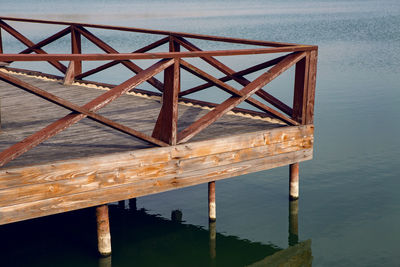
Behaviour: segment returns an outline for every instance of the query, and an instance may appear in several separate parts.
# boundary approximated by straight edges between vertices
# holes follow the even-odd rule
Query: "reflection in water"
[[[297,244],[299,240],[298,223],[298,200],[291,200],[293,201],[289,201],[289,236],[288,240],[289,246],[293,246]]]
[[[209,221],[209,244],[210,254],[210,258],[212,262],[215,262],[216,256],[216,221]]]
[[[99,257],[98,266],[99,267],[112,267],[112,256],[107,256],[109,257]]]
[[[96,220],[94,208],[82,210],[6,225],[0,227],[2,259],[1,266],[97,266],[101,267],[122,266],[268,266],[278,263],[287,266],[311,266],[312,257],[311,252],[311,241],[298,242],[297,209],[297,202],[290,202],[289,229],[289,248],[284,249],[271,244],[264,244],[241,239],[235,236],[230,236],[216,232],[216,222],[210,222],[209,229],[184,223],[182,211],[178,210],[171,211],[171,220],[155,215],[148,214],[145,209],[136,210],[136,199],[109,206],[113,253],[112,258],[101,258],[97,255],[96,236]]]

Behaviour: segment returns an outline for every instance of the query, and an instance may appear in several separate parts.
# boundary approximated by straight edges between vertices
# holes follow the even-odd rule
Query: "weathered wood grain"
[[[4,224],[47,215],[93,206],[99,205],[107,203],[156,193],[180,188],[208,182],[222,179],[253,172],[287,165],[291,163],[312,159],[312,148],[299,151],[281,154],[270,157],[266,157],[213,168],[197,170],[189,172],[178,173],[174,177],[151,179],[138,184],[134,183],[87,192],[75,194],[5,207],[0,207],[0,224]]]
[[[69,160],[33,166],[13,168],[0,169],[0,190],[16,187],[73,179],[84,177],[94,171],[97,175],[103,172],[130,170],[140,173],[138,169],[143,168],[143,172],[147,172],[145,168],[153,166],[153,170],[156,165],[170,162],[174,165],[178,165],[185,170],[190,169],[199,169],[217,164],[225,164],[273,155],[277,153],[286,153],[301,149],[305,146],[310,147],[313,136],[313,125],[294,127],[282,127],[266,131],[261,131],[226,137],[222,139],[217,138],[210,140],[189,143],[172,147],[152,148],[103,156]]]
[[[123,184],[136,183],[140,184],[150,179],[173,177],[176,174],[234,164],[240,162],[287,153],[293,152],[305,149],[311,149],[313,142],[312,135],[307,138],[257,147],[210,155],[188,159],[184,159],[174,158],[161,163],[153,164],[146,162],[152,160],[150,155],[146,159],[141,162],[144,166],[139,165],[133,165],[117,166],[109,164],[107,168],[99,166],[92,162],[91,167],[85,170],[73,168],[68,169],[69,173],[72,174],[72,178],[43,183],[35,183],[31,185],[23,185],[16,187],[10,187],[0,191],[0,206],[5,206],[71,194],[90,191]],[[59,171],[55,168],[52,168],[52,174],[35,172],[36,177],[41,176],[49,177],[51,175],[57,177]],[[152,153],[157,153],[156,147]]]

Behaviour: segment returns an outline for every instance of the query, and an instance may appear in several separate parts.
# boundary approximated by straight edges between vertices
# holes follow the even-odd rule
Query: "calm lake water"
[[[313,266],[400,266],[400,110],[400,0],[362,1],[305,0],[273,1],[173,1],[129,1],[125,0],[105,1],[22,1],[0,0],[0,14],[4,16],[28,17],[131,26],[276,41],[315,44],[319,46],[316,104],[316,124],[314,160],[301,164],[301,188],[299,204],[299,241],[312,240]],[[114,205],[110,207],[113,249],[112,266],[240,266],[249,265],[288,247],[288,168],[284,167],[217,182],[217,226],[216,261],[209,261],[207,205],[207,186],[203,185],[137,199],[137,209]],[[94,209],[79,211],[0,227],[1,242],[0,266],[96,266],[109,264],[97,257]],[[142,37],[137,39],[103,33],[103,38],[122,51],[132,51],[131,43],[152,41]],[[290,90],[284,91],[284,85],[293,82],[282,79],[270,91],[288,100]],[[122,79],[129,72],[122,70],[104,74],[97,78],[109,81]],[[24,32],[34,40],[39,40],[43,32],[27,27]],[[172,210],[181,210],[182,222],[170,221]],[[4,41],[18,51],[19,46],[8,36],[4,36]],[[232,66],[241,69],[239,62],[232,61]],[[203,48],[219,48],[205,43]],[[86,51],[97,51],[88,46]]]

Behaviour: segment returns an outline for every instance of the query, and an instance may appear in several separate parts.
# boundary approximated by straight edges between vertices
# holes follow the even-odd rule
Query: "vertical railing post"
[[[312,50],[307,52],[306,56],[297,63],[296,64],[294,89],[293,108],[293,119],[303,125],[309,124],[313,124],[314,112],[315,91],[316,79],[317,54],[317,50]],[[289,191],[289,196],[291,200],[296,200],[299,196],[299,163],[290,164]]]
[[[73,60],[75,61],[70,61],[67,71],[64,78],[64,84],[67,85],[71,85],[73,82],[76,76],[82,73],[82,61],[78,60]],[[80,33],[76,30],[75,26],[71,26],[71,53],[74,54],[81,54],[81,37]]]
[[[164,70],[164,88],[162,98],[162,105],[152,136],[171,145],[176,145],[177,141],[177,133],[178,111],[178,95],[180,91],[180,61],[179,57],[174,59],[174,64]],[[181,49],[179,45],[172,36],[170,36],[170,52],[177,52]]]
[[[308,78],[307,93],[306,100],[305,119],[304,124],[313,124],[314,122],[314,110],[315,94],[316,80],[317,66],[318,50],[312,50],[311,52],[310,50],[308,57],[309,57]]]
[[[75,26],[72,26],[71,29],[71,48],[72,54],[81,54],[81,34],[76,30]],[[82,73],[82,61],[78,60],[77,60],[75,61],[74,62],[74,76],[76,76]]]

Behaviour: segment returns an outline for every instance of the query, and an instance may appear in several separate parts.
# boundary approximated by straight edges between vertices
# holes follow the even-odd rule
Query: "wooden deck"
[[[4,166],[0,171],[0,224],[7,223],[116,201],[198,184],[311,159],[312,155],[313,133],[313,126],[286,126],[278,121],[237,115],[225,115],[186,144],[168,147],[154,147],[132,137],[111,129],[104,128],[89,120],[83,120]],[[0,149],[2,150],[69,112],[34,96],[20,91],[5,83],[0,83],[2,110],[2,130],[0,134]],[[161,106],[159,99],[152,99],[144,96],[124,95],[107,107],[102,110],[100,114],[146,133],[151,134]],[[80,105],[104,92],[103,90],[79,86],[65,86],[59,81],[48,81],[24,75],[13,75],[16,77]],[[179,128],[183,129],[194,120],[209,111],[203,108],[179,105]]]

